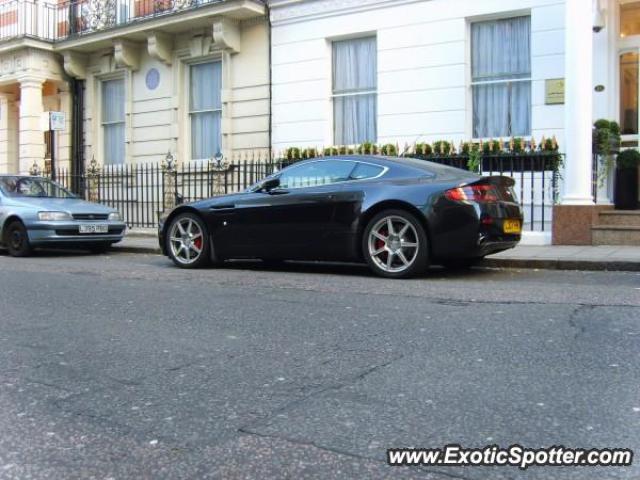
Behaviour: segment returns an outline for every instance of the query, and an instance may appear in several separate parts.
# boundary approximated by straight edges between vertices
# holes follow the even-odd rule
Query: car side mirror
[[[268,178],[263,182],[261,187],[263,191],[269,192],[274,189],[280,186],[280,180],[277,176],[272,178]]]

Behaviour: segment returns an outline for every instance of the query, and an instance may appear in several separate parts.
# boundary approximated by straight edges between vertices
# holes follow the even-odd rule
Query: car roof
[[[393,171],[395,169],[397,173],[404,173],[412,175],[435,175],[439,176],[443,175],[450,176],[474,176],[473,173],[453,167],[421,159],[406,157],[394,157],[378,155],[368,155],[336,155],[314,158],[292,164],[295,165],[305,163],[310,163],[314,161],[325,160],[353,161],[371,163],[388,168]]]

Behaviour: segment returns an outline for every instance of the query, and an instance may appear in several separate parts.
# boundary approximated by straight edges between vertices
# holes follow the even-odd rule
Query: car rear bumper
[[[27,230],[29,238],[29,242],[34,246],[56,244],[65,245],[76,244],[99,243],[115,243],[122,240],[126,232],[126,224],[121,222],[100,222],[107,223],[109,229],[108,233],[84,234],[79,234],[79,222],[39,222],[27,225]]]

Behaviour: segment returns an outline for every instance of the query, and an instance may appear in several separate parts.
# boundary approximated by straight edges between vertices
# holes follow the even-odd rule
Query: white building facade
[[[520,137],[526,140],[556,137],[560,151],[566,154],[560,197],[568,218],[582,217],[586,227],[594,203],[591,144],[592,121],[602,118],[619,121],[626,146],[638,146],[638,53],[640,45],[640,2],[612,0],[312,0],[308,1],[278,0],[272,1],[273,147],[279,151],[291,146],[312,148],[366,142],[401,145],[445,140],[457,145],[461,142]],[[607,205],[611,201],[611,177],[598,188],[597,203]]]

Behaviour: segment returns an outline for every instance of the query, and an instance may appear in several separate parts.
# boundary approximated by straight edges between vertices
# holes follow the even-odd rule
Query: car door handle
[[[210,207],[210,210],[217,210],[215,211],[234,209],[236,205],[232,204],[222,204],[220,205],[215,205]]]

